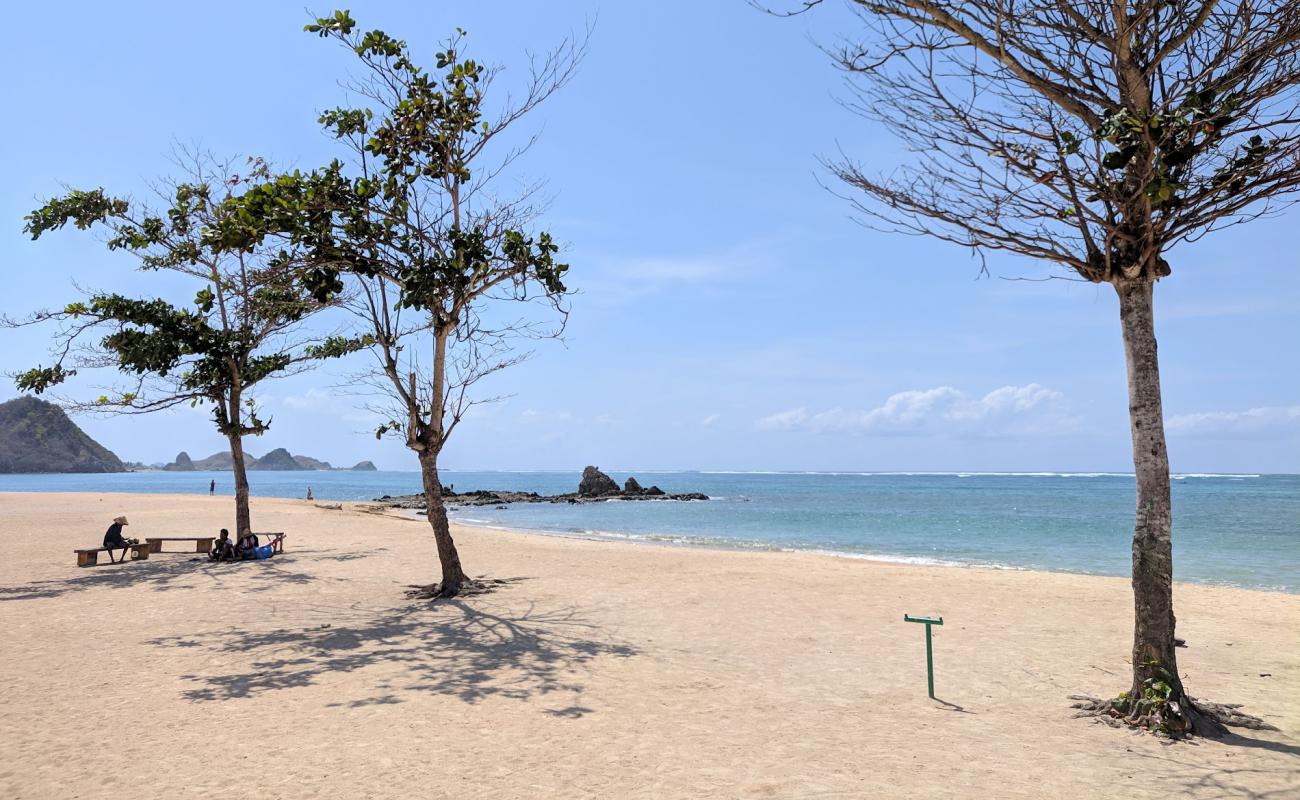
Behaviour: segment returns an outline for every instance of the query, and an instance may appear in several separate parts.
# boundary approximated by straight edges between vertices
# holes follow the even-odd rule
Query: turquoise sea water
[[[672,491],[701,491],[714,498],[706,502],[614,501],[589,504],[516,504],[503,509],[479,507],[456,510],[452,516],[464,523],[588,537],[719,547],[829,551],[855,556],[926,563],[1054,570],[1121,576],[1129,572],[1134,493],[1132,476],[1097,473],[990,474],[986,473],[907,474],[656,472],[636,471],[639,482]],[[1176,579],[1300,593],[1300,475],[1179,475],[1173,480]],[[418,472],[252,472],[249,477],[254,495],[302,498],[309,484],[318,500],[362,500],[419,491]],[[204,492],[215,477],[219,494],[231,494],[230,474],[195,472],[92,475],[0,475],[0,491]],[[479,488],[562,493],[576,489],[579,472],[445,472],[442,479],[460,491]],[[620,483],[628,473],[610,472]]]

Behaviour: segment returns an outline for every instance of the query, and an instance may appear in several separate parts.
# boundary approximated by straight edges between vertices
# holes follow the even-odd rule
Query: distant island
[[[278,448],[259,458],[250,453],[246,455],[246,466],[248,470],[272,471],[377,471],[376,466],[369,460],[362,461],[351,467],[334,467],[328,462],[306,456],[292,455],[286,448]],[[205,458],[195,460],[190,457],[187,452],[181,451],[174,461],[159,468],[165,471],[224,471],[232,468],[232,456],[228,451],[215,453]]]
[[[58,405],[33,397],[20,397],[0,404],[0,474],[111,473],[157,469],[168,471],[226,471],[231,469],[232,459],[229,452],[219,452],[205,458],[194,460],[185,452],[180,452],[172,463],[150,467],[138,462],[124,462],[115,454],[97,442],[76,425]],[[333,467],[329,462],[302,455],[294,455],[284,448],[278,448],[259,458],[249,453],[246,458],[248,470],[307,471],[378,471],[370,460],[364,460],[351,467]]]
[[[0,404],[0,473],[110,473],[127,471],[126,465],[113,453],[86,434],[57,405],[32,397],[21,397]]]

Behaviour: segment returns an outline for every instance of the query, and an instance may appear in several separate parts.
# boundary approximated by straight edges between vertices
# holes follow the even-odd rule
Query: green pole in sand
[[[926,625],[926,654],[928,685],[928,693],[930,698],[934,699],[934,680],[931,635],[932,625],[943,625],[942,617],[937,618],[921,617],[913,617],[905,613],[903,618],[907,622],[921,623]]]

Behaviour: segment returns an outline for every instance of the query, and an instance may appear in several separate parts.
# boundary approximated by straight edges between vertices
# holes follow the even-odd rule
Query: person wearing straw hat
[[[103,541],[103,547],[108,548],[123,548],[127,546],[127,542],[122,535],[122,528],[130,524],[125,516],[120,516],[113,519],[112,523],[105,533]]]
[[[122,558],[126,557],[126,549],[131,545],[139,543],[134,539],[125,539],[122,535],[122,528],[130,524],[125,516],[120,516],[115,518],[105,534],[102,547],[109,549],[110,561],[113,557],[112,550],[123,549]]]

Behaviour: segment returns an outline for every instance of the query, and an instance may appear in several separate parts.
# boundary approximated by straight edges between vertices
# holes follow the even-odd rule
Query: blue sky
[[[539,343],[532,361],[493,378],[483,391],[510,399],[475,411],[443,457],[452,468],[654,468],[840,470],[1127,470],[1131,466],[1116,302],[1109,287],[1061,281],[1019,282],[1002,279],[1048,274],[1038,263],[990,257],[988,279],[967,250],[865,229],[850,219],[848,205],[821,187],[817,158],[841,148],[881,171],[908,158],[886,134],[837,105],[841,79],[814,42],[832,43],[848,18],[838,7],[791,21],[766,17],[741,0],[645,3],[484,1],[471,4],[351,2],[358,22],[405,38],[429,61],[439,39],[460,25],[479,59],[520,69],[525,51],[538,52],[595,21],[589,55],[575,81],[527,122],[542,138],[518,165],[518,177],[545,179],[554,198],[545,224],[564,245],[575,296],[566,340]],[[31,243],[21,232],[22,216],[65,184],[143,195],[148,180],[166,174],[173,143],[196,144],[222,155],[259,154],[283,165],[314,166],[333,153],[314,122],[319,110],[340,104],[351,61],[340,49],[301,32],[307,14],[295,3],[228,2],[216,5],[126,3],[24,3],[9,9],[3,53],[5,125],[0,220],[1,312],[16,314],[74,298],[73,283],[137,293],[165,292],[86,234],[69,230]],[[1294,344],[1300,300],[1293,211],[1172,252],[1173,275],[1158,286],[1157,312],[1172,462],[1174,470],[1300,472],[1300,363]],[[261,392],[273,429],[246,448],[259,454],[277,446],[343,464],[370,458],[383,468],[412,469],[414,458],[396,442],[376,443],[359,400],[339,388],[344,366],[270,384]],[[79,418],[82,427],[125,459],[152,462],[224,449],[204,414],[186,410],[147,418]],[[8,371],[47,361],[48,331],[0,331],[0,369]]]

